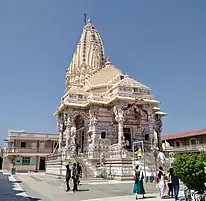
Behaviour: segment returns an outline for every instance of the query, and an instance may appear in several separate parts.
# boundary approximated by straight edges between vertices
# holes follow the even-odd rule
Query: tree
[[[175,162],[174,160],[173,167],[175,175],[179,177],[179,178],[189,189],[194,190],[201,194],[206,190],[205,184],[206,182],[206,175],[204,171],[206,159],[206,154],[204,153],[200,153],[202,154],[188,154],[176,155]]]

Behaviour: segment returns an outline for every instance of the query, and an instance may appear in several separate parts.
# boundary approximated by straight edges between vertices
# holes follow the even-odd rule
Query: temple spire
[[[99,70],[104,67],[105,63],[104,50],[103,43],[100,35],[97,29],[95,29],[93,23],[92,24],[90,17],[89,19],[87,15],[84,15],[86,24],[83,29],[82,32],[81,36],[77,45],[76,51],[74,52],[73,57],[70,64],[66,74],[66,91],[72,86],[82,86],[87,78],[91,76]]]

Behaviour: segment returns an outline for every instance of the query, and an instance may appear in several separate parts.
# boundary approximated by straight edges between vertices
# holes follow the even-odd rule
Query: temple
[[[134,149],[133,142],[143,142],[144,146],[148,146],[152,144],[157,150],[161,150],[160,139],[160,135],[162,128],[162,124],[161,117],[167,115],[160,111],[159,103],[151,94],[151,89],[128,75],[123,73],[118,67],[113,64],[109,57],[106,61],[105,56],[103,42],[99,33],[92,22],[89,19],[83,30],[75,52],[68,68],[66,71],[65,93],[55,114],[58,120],[59,145],[56,155],[48,157],[47,166],[47,172],[53,174],[57,174],[57,169],[55,169],[58,159],[57,155],[61,156],[61,169],[59,174],[64,174],[64,165],[69,161],[77,161],[81,163],[85,176],[90,177],[98,176],[104,169],[104,174],[118,179],[131,177],[134,163],[133,158]]]

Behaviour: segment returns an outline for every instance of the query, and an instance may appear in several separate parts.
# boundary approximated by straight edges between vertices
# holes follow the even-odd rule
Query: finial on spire
[[[112,63],[111,60],[111,58],[109,57],[107,57],[106,64],[107,65]]]

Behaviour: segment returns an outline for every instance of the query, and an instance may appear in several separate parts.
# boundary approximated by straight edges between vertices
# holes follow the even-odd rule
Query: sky
[[[0,145],[8,134],[8,129],[22,130],[33,132],[47,132],[56,133],[56,119],[53,115],[58,106],[65,87],[65,73],[82,31],[84,23],[84,12],[88,14],[98,30],[103,40],[106,57],[110,57],[113,63],[124,72],[150,87],[155,98],[161,102],[160,108],[169,115],[164,118],[163,133],[170,133],[193,129],[206,128],[206,109],[205,105],[206,95],[206,11],[206,0],[200,0],[175,0],[171,1],[159,0],[130,0],[126,1],[108,0],[17,0],[0,1]]]

